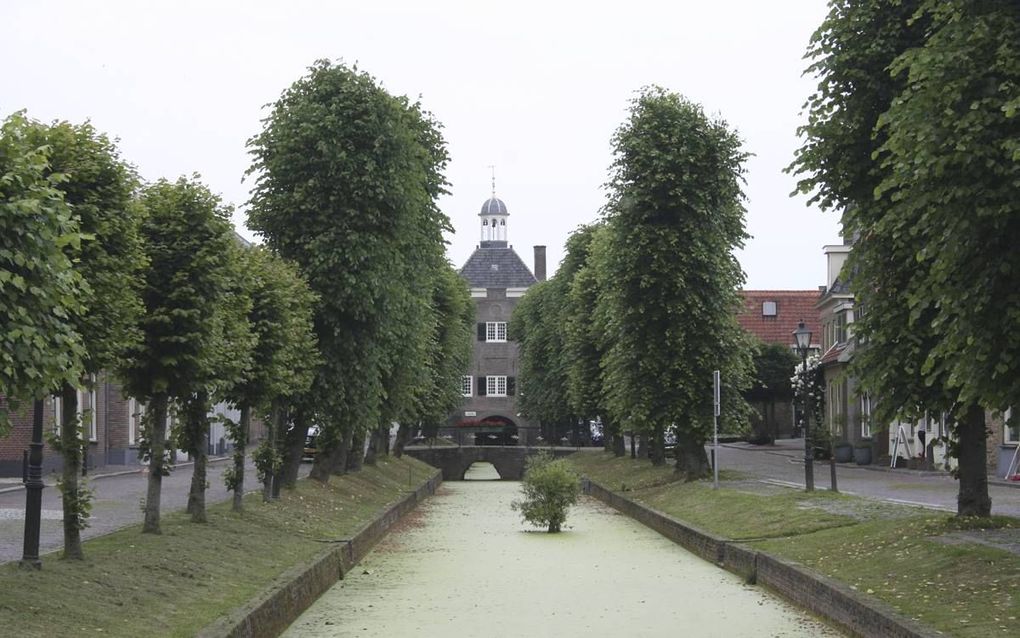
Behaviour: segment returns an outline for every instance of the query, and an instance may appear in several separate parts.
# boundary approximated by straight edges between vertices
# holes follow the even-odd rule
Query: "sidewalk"
[[[838,491],[881,500],[955,512],[958,492],[958,482],[946,472],[897,469],[879,465],[860,466],[851,464],[836,464]],[[804,439],[782,439],[773,445],[757,446],[744,443],[720,444],[720,468],[740,471],[770,483],[804,489]],[[1020,517],[1020,484],[989,477],[989,490],[993,513]],[[829,461],[814,462],[814,481],[817,489],[830,489]]]
[[[135,464],[129,465],[121,465],[109,464],[88,472],[84,478],[89,481],[133,474],[144,474],[147,470],[147,466]],[[19,477],[0,477],[0,494],[24,490],[23,478]],[[46,487],[55,487],[58,473],[52,472],[43,476],[43,481]],[[231,459],[230,455],[223,456],[209,456],[209,465]],[[181,468],[193,466],[194,461],[182,461],[171,466],[172,471]]]
[[[93,508],[88,527],[82,533],[84,540],[103,535],[127,526],[142,523],[143,515],[140,505],[144,500],[147,487],[147,477],[140,466],[108,466],[86,479],[94,492]],[[0,563],[20,559],[22,555],[25,499],[24,488],[19,484],[0,487]],[[42,496],[42,526],[39,550],[44,553],[61,549],[63,541],[61,497],[59,491],[53,487],[54,475],[49,475]],[[169,475],[162,479],[161,508],[165,513],[186,508],[191,479],[193,462],[178,463]],[[210,460],[207,479],[209,487],[205,495],[209,504],[229,499],[233,495],[224,487],[223,472],[232,464],[225,462],[231,457],[217,457]],[[250,457],[246,464],[245,485],[248,490],[258,489],[254,467]]]

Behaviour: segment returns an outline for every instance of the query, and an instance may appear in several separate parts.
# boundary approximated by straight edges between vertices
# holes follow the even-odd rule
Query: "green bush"
[[[547,526],[550,533],[560,532],[570,506],[576,503],[580,492],[580,478],[564,460],[557,460],[545,452],[528,458],[522,484],[523,500],[513,502],[511,506],[516,511],[520,511],[525,521],[538,526]]]

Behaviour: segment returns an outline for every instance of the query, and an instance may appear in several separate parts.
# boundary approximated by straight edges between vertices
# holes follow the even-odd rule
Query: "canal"
[[[839,636],[836,632],[781,600],[700,559],[652,531],[592,499],[585,498],[571,511],[562,534],[549,534],[525,526],[509,504],[520,495],[519,482],[468,480],[444,483],[439,492],[402,523],[342,581],[327,592],[287,629],[287,637],[330,636],[439,636],[444,638],[522,636],[673,636],[708,637]],[[474,466],[466,478],[485,478]]]

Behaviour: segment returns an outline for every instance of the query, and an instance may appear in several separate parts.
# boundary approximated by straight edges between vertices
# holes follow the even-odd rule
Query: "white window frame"
[[[500,397],[507,397],[507,376],[499,375],[494,376],[486,376],[486,384],[487,396]]]
[[[872,438],[873,434],[871,425],[872,411],[873,406],[871,396],[867,393],[863,393],[860,398],[861,432],[862,438]]]
[[[1013,431],[1010,427],[1008,422],[1011,417],[1014,409],[1010,408],[1005,411],[1003,416],[1004,420],[1004,443],[1014,445],[1020,443],[1020,427],[1016,427],[1017,431],[1017,435],[1014,435]]]
[[[492,342],[501,343],[507,341],[507,322],[486,322],[486,342]]]
[[[472,397],[474,388],[473,386],[474,382],[474,377],[470,375],[463,375],[461,385],[461,392],[462,396],[467,397]]]

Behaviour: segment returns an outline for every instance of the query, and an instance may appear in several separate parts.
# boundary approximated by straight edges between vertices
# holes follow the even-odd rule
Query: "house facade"
[[[538,435],[538,424],[519,415],[516,378],[519,370],[519,345],[508,338],[508,326],[513,310],[527,289],[538,281],[545,279],[545,246],[534,246],[535,272],[531,271],[508,242],[508,213],[505,203],[494,195],[483,204],[479,216],[482,240],[460,271],[460,275],[467,281],[476,310],[476,332],[471,361],[461,380],[461,392],[464,398],[461,408],[450,415],[440,434],[464,444],[516,445],[534,442]]]
[[[745,330],[765,343],[778,344],[794,350],[792,334],[801,320],[812,333],[811,354],[817,353],[820,348],[820,329],[819,314],[816,305],[820,294],[818,290],[744,290],[740,292],[743,304],[738,315],[738,324]],[[757,438],[789,438],[799,434],[797,427],[798,417],[792,400],[769,402],[750,400],[755,410],[751,421],[752,431]],[[790,377],[795,373],[791,368]]]

